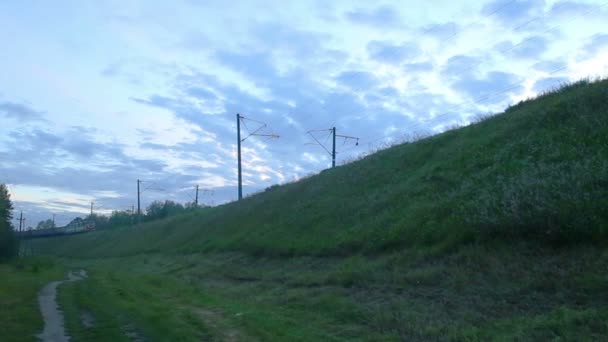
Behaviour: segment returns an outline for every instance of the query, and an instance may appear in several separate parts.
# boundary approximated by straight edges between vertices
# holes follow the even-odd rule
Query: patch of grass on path
[[[39,309],[37,296],[40,289],[48,282],[64,278],[64,269],[58,264],[47,258],[31,258],[23,258],[8,264],[0,264],[0,341],[37,341],[36,334],[41,332],[43,328],[43,322]]]

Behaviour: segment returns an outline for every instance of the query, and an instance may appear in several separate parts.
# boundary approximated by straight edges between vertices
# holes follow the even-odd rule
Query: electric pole
[[[138,224],[142,223],[141,222],[141,202],[140,198],[142,193],[148,190],[165,191],[164,189],[158,188],[154,188],[155,183],[153,182],[143,181],[139,179],[137,179],[137,208],[138,208],[137,212],[138,220]],[[149,185],[142,190],[141,189],[140,187],[141,183],[149,183]]]
[[[23,217],[22,210],[21,212],[20,219],[22,228],[23,230],[20,235],[20,252],[23,256],[27,256],[27,245],[25,242],[26,227],[25,226],[26,219],[27,218]]]
[[[251,136],[261,136],[273,138],[279,138],[279,135],[273,134],[257,133],[268,126],[266,123],[260,122],[252,119],[246,118],[237,113],[236,115],[237,121],[237,148],[238,170],[238,200],[242,200],[242,176],[241,153],[241,143]],[[251,132],[249,130],[244,120],[247,120],[255,123],[259,126]],[[249,134],[245,137],[241,139],[241,121],[242,121],[247,130]]]
[[[241,141],[240,127],[241,117],[239,113],[236,114],[237,120],[237,138],[238,142],[237,148],[238,170],[238,200],[242,200],[242,176],[241,155],[241,145],[242,139]]]
[[[336,158],[336,130],[335,126],[333,127],[332,128],[332,168],[336,167],[335,166]]]
[[[336,134],[336,127],[329,128],[331,129],[309,130],[307,133],[315,140],[316,144],[320,146],[329,154],[332,159],[332,168],[335,168],[336,162],[336,154],[337,156],[336,147],[336,138],[344,138],[344,145],[349,140],[355,140],[355,146],[358,146],[359,142],[359,138],[358,137],[343,135]],[[332,137],[332,144],[331,151],[320,141],[318,139],[313,133],[317,132],[328,132]],[[326,143],[328,137],[330,136],[326,135],[325,136]]]
[[[53,227],[55,227],[55,214],[52,214],[52,219]]]
[[[93,209],[94,203],[92,200],[90,207],[90,215],[92,219],[93,216]]]
[[[22,232],[23,224],[23,213],[21,209],[20,213],[19,222],[19,227],[17,235],[19,249],[18,253],[21,257],[22,251],[23,231]]]
[[[142,223],[141,222],[141,215],[140,198],[140,193],[141,195],[140,188],[140,184],[141,182],[138,178],[137,180],[137,205],[138,209],[137,213],[138,219],[138,224]]]
[[[198,203],[199,189],[199,185],[196,185],[195,203],[195,208],[198,208]]]

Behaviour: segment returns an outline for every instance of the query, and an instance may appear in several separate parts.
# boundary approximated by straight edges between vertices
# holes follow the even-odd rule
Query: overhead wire
[[[463,32],[470,28],[476,25],[490,17],[503,11],[516,2],[516,0],[511,0],[497,8],[491,12],[483,16],[477,20],[473,22],[468,24],[462,28],[446,39],[442,43],[444,44],[450,41]],[[427,34],[437,29],[436,25],[422,32],[422,35]],[[428,52],[426,50],[424,54],[428,56]],[[377,140],[384,139],[383,138],[375,139]],[[544,15],[537,18],[544,17]],[[324,104],[322,107],[326,106]],[[353,77],[354,75],[350,76]]]

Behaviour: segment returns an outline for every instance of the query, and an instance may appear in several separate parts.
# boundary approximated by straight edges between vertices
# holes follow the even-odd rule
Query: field
[[[68,329],[76,341],[138,339],[149,340],[306,341],[335,340],[599,340],[608,338],[608,255],[606,248],[608,225],[608,116],[608,80],[577,83],[514,106],[502,113],[442,134],[397,145],[348,164],[290,184],[276,186],[237,202],[139,226],[73,236],[32,241],[35,253],[54,257],[63,268],[89,270],[90,278],[60,288],[60,302],[66,313]]]
[[[62,279],[64,271],[60,265],[47,258],[30,257],[8,264],[0,264],[0,341],[35,341],[35,335],[42,331],[43,323],[42,318],[39,313],[37,298],[37,294],[41,287],[51,281]]]

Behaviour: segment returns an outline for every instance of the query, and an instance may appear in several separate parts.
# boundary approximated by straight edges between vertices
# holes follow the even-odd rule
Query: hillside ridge
[[[605,241],[608,222],[607,206],[608,140],[608,80],[576,82],[533,99],[519,103],[498,114],[471,125],[412,142],[396,145],[353,162],[289,184],[270,187],[265,191],[236,202],[140,226],[58,239],[62,243],[40,243],[38,247],[47,252],[65,256],[122,256],[143,253],[237,251],[253,255],[279,256],[312,255],[347,255],[361,253],[376,253],[416,245],[431,245],[444,249],[462,242],[496,237],[533,239],[550,242]]]

